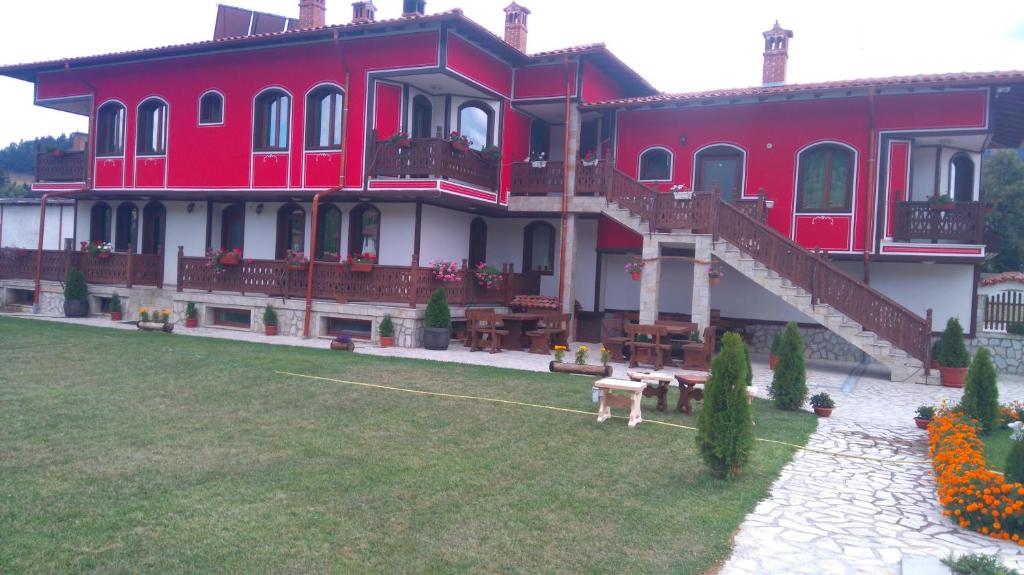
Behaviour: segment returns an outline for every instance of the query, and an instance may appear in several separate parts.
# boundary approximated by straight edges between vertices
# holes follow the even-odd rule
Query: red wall
[[[447,68],[506,97],[511,96],[512,82],[512,70],[506,63],[481,50],[455,34],[449,33],[447,39]]]
[[[548,65],[534,66],[516,69],[515,78],[515,89],[514,96],[515,100],[524,99],[547,98],[564,98],[566,94],[566,66],[562,63]],[[569,80],[572,85],[572,95],[576,96],[576,79],[577,69],[576,64],[571,62],[569,66]]]
[[[627,93],[620,83],[609,76],[602,69],[586,60],[583,64],[582,89],[582,101],[587,102],[596,102],[626,97]]]

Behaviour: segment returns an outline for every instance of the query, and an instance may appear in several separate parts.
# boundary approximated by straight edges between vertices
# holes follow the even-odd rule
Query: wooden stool
[[[702,374],[692,375],[686,374],[677,374],[675,377],[679,385],[679,397],[676,408],[680,412],[688,415],[692,413],[691,399],[700,401],[703,397],[703,388],[708,379],[708,374]]]
[[[627,371],[627,376],[630,380],[647,384],[641,394],[645,397],[657,397],[657,410],[664,413],[667,409],[667,393],[669,384],[673,381],[673,376],[663,372],[637,369]]]
[[[611,417],[610,407],[630,408],[628,427],[633,428],[642,422],[641,407],[642,392],[647,386],[643,383],[613,378],[604,378],[597,381],[595,385],[600,391],[600,398],[598,424]],[[613,395],[612,391],[624,391],[629,395]]]

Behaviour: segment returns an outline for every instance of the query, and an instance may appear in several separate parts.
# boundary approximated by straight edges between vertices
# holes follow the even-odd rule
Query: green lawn
[[[717,482],[705,471],[694,446],[694,432],[646,423],[629,431],[623,418],[597,425],[590,379],[344,353],[0,318],[0,573],[704,573],[730,555],[731,538],[742,519],[761,499],[794,450],[757,442],[751,463],[739,481]],[[277,375],[274,369],[458,394],[533,402],[595,412],[595,416],[401,393]],[[755,402],[756,435],[802,445],[817,423],[810,413],[778,413],[764,401]],[[645,400],[645,417],[694,425],[695,417],[656,413],[653,399]]]
[[[1006,467],[1007,458],[1012,444],[1010,437],[1012,432],[1007,429],[996,429],[988,436],[980,436],[984,442],[985,446],[984,456],[988,468],[997,471],[1004,472]]]

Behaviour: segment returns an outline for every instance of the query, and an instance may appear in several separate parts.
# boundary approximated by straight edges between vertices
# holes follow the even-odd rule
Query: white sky
[[[563,0],[521,0],[533,12],[528,23],[530,52],[601,41],[661,91],[685,91],[758,85],[760,81],[764,32],[777,20],[796,34],[790,45],[789,82],[803,82],[924,73],[1024,69],[1024,2],[1018,0],[958,1],[860,0],[852,2],[823,2],[816,0],[741,0],[723,1],[629,0],[611,1]],[[0,65],[169,45],[212,38],[218,0],[6,0],[0,8],[5,29],[0,35]],[[15,140],[86,129],[84,118],[33,106],[31,84],[0,77],[0,146]],[[501,36],[503,29],[503,8],[511,0],[427,0],[428,14],[461,6],[467,15]],[[220,0],[224,3],[284,15],[298,15],[297,0]],[[345,23],[351,18],[351,0],[328,0],[328,23]],[[402,0],[376,0],[379,19],[400,16]]]

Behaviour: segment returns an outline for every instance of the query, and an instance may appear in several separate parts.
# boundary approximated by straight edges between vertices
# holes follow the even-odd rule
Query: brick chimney
[[[299,0],[299,28],[303,29],[320,28],[325,26],[326,0]]]
[[[360,1],[352,3],[353,11],[352,23],[367,23],[374,22],[376,9],[372,1],[372,0]]]
[[[517,4],[514,0],[511,4],[504,9],[506,16],[504,38],[505,42],[522,52],[525,53],[527,48],[527,37],[528,31],[527,24],[527,20],[530,10]]]
[[[425,16],[425,0],[403,0],[403,17],[410,17]]]
[[[785,84],[786,78],[788,55],[788,40],[793,37],[793,32],[780,27],[777,20],[771,30],[763,32],[765,40],[763,71],[763,86],[775,86]]]

